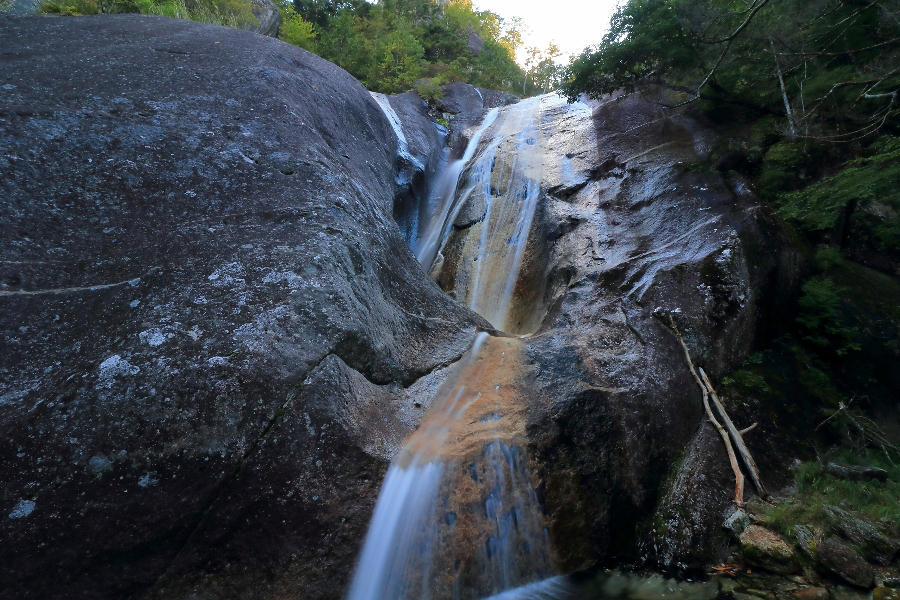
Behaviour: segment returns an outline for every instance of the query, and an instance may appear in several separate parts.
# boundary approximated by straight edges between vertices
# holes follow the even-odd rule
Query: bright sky
[[[545,48],[552,40],[560,47],[564,56],[560,58],[559,63],[566,64],[570,56],[577,55],[587,46],[599,43],[608,27],[609,20],[617,5],[617,0],[474,0],[473,4],[479,10],[491,10],[507,20],[515,16],[521,17],[525,26],[524,45]],[[518,62],[522,62],[521,55]]]

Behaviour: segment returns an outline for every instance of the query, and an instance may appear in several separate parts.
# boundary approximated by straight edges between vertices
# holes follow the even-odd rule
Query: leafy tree
[[[336,16],[341,10],[357,10],[365,4],[365,0],[293,0],[296,11],[307,21],[313,23],[316,27],[321,28],[327,27],[330,20]]]
[[[279,39],[312,52],[316,52],[316,40],[317,36],[312,23],[303,19],[303,18],[295,9],[293,3],[287,2],[280,2],[279,7],[282,19],[282,23],[279,32]]]
[[[391,93],[405,91],[411,88],[421,71],[421,61],[424,55],[424,50],[414,35],[409,31],[398,29],[389,33],[381,39],[377,46],[374,69],[367,78],[368,83],[376,82],[379,89]]]
[[[631,91],[655,86],[667,89],[671,104],[698,101],[707,108],[742,106],[761,114],[782,114],[785,133],[793,137],[839,141],[856,139],[880,130],[896,111],[900,82],[900,21],[887,2],[848,0],[752,0],[748,3],[731,0],[631,0],[616,11],[609,32],[598,47],[586,49],[568,68],[563,89],[571,99],[582,93],[597,97],[621,89]]]

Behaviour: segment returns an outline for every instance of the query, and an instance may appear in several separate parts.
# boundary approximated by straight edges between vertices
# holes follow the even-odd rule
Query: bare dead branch
[[[682,348],[690,371],[701,390],[703,404],[707,417],[719,433],[725,445],[731,467],[735,477],[735,502],[739,505],[743,505],[744,476],[740,469],[730,438],[726,430],[715,417],[709,405],[709,391],[700,378],[695,368],[688,349],[671,315],[668,315],[671,327]]]
[[[893,39],[865,47],[837,52],[778,52],[778,56],[802,56],[806,57],[811,56],[841,56],[859,53],[884,47],[900,42],[900,38],[893,38]]]
[[[734,425],[717,395],[709,379],[703,369],[699,367],[699,372],[720,415],[725,423],[729,433],[743,460],[750,472],[750,476],[761,498],[766,499],[768,494],[760,479],[759,470],[750,452],[745,443],[741,434]]]

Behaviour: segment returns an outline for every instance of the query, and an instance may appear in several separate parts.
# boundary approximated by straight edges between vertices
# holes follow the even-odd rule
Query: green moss
[[[798,142],[784,140],[773,145],[765,153],[757,183],[760,191],[767,197],[775,197],[786,189],[796,188],[804,178],[806,165],[811,159],[804,145]]]
[[[900,137],[884,136],[869,148],[868,155],[846,163],[841,170],[815,184],[796,191],[780,194],[778,201],[778,213],[805,231],[828,231],[844,225],[843,221],[848,214],[853,213],[853,227],[858,235],[872,238],[878,249],[884,251],[900,251],[900,188],[896,182],[900,180]],[[799,156],[795,147],[779,149],[770,167],[760,178],[760,185],[770,192],[786,188],[790,177],[789,170],[798,167]],[[770,149],[770,153],[781,145],[779,144]]]
[[[424,99],[432,102],[441,98],[443,94],[441,86],[441,82],[439,78],[429,77],[425,77],[416,81],[415,86],[416,92]]]

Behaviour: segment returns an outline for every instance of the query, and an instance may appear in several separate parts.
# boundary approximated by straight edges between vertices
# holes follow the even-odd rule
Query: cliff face
[[[235,30],[152,17],[120,16],[99,18],[9,18],[0,22],[3,67],[0,73],[0,197],[0,331],[0,470],[2,598],[125,598],[152,587],[162,596],[176,597],[201,581],[185,575],[205,568],[226,575],[204,585],[220,596],[269,597],[279,589],[314,597],[337,597],[352,565],[388,458],[424,410],[410,391],[429,384],[428,374],[458,359],[483,321],[445,296],[422,272],[392,221],[398,142],[380,107],[359,83],[335,65],[278,41]]]
[[[18,18],[1,21],[0,182],[0,474],[1,598],[213,598],[340,597],[345,590],[387,463],[415,427],[479,329],[496,333],[488,322],[439,289],[407,248],[423,225],[416,219],[435,172],[462,152],[488,107],[503,107],[510,98],[459,84],[448,89],[439,111],[456,114],[448,137],[441,135],[414,94],[376,99],[345,71],[302,50],[246,32],[154,17],[117,16],[98,18]],[[443,241],[436,278],[450,294],[462,295],[487,218],[486,209],[506,187],[535,201],[510,297],[509,331],[526,334],[516,355],[522,378],[521,436],[561,569],[570,571],[612,556],[691,568],[713,557],[732,482],[723,451],[703,417],[699,394],[675,339],[665,326],[672,315],[697,361],[715,378],[741,362],[793,271],[770,222],[744,184],[691,166],[707,153],[714,132],[689,118],[667,116],[633,97],[601,105],[568,105],[549,95],[518,107],[497,108],[496,126],[484,129],[473,159],[496,158],[462,172],[460,191],[482,176],[490,184],[464,197]],[[528,120],[528,136],[511,126],[510,115]]]

